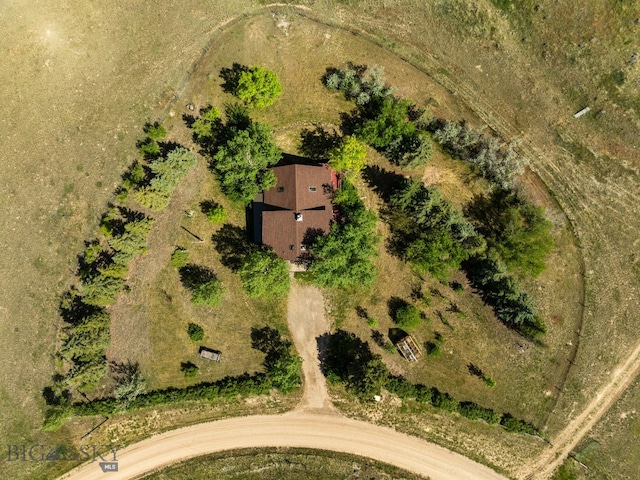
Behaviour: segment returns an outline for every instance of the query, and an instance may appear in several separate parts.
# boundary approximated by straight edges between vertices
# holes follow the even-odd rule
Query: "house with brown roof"
[[[303,255],[315,236],[328,233],[333,219],[332,192],[337,186],[338,178],[327,164],[310,165],[306,164],[289,164],[272,168],[277,180],[276,186],[259,194],[254,200],[253,207],[254,242],[272,247],[278,256],[289,261],[294,261]]]

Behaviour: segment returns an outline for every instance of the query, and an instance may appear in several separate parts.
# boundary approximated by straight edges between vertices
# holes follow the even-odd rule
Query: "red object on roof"
[[[293,164],[273,168],[277,181],[276,186],[266,191],[254,199],[254,208],[256,215],[260,215],[254,223],[256,242],[272,247],[277,255],[286,260],[295,261],[306,249],[305,236],[321,233],[328,234],[333,217],[332,198],[333,190],[337,185],[337,177],[327,165],[313,165]]]

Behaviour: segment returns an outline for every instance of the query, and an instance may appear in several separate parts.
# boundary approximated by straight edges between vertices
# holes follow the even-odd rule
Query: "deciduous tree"
[[[246,104],[258,108],[263,108],[273,104],[282,92],[282,88],[277,76],[273,71],[256,66],[241,72],[239,76],[234,94],[242,101]]]
[[[271,250],[263,249],[256,249],[247,255],[244,259],[240,268],[239,273],[244,290],[250,297],[263,298],[276,297],[276,298],[284,296],[288,293],[290,285],[290,281],[288,264]]]
[[[353,136],[346,136],[339,146],[331,150],[328,154],[329,160],[329,164],[333,169],[342,173],[348,178],[353,178],[366,166],[366,147]]]

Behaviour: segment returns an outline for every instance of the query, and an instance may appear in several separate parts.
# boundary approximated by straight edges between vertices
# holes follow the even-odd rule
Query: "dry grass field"
[[[640,439],[640,382],[636,381],[573,452],[574,458],[584,465],[580,465],[572,460],[568,460],[573,466],[575,471],[579,473],[579,479],[635,479],[640,468],[640,459],[637,454],[637,446]]]
[[[5,125],[0,157],[5,160],[0,192],[0,320],[3,330],[0,349],[0,436],[8,443],[54,443],[78,438],[92,426],[80,420],[56,435],[39,432],[44,404],[41,391],[50,381],[59,325],[57,298],[69,286],[84,239],[92,236],[123,171],[136,158],[135,143],[146,121],[161,120],[171,111],[168,124],[174,137],[186,140],[180,118],[187,103],[222,105],[218,69],[235,61],[275,69],[285,90],[277,105],[256,116],[274,127],[285,145],[294,143],[294,132],[302,122],[338,123],[337,114],[347,103],[325,92],[318,79],[326,67],[349,61],[384,65],[390,83],[399,86],[399,94],[434,106],[435,115],[487,124],[507,138],[520,138],[532,168],[553,195],[549,198],[532,174],[523,180],[531,194],[551,209],[557,244],[546,273],[526,288],[532,291],[548,324],[547,348],[520,350],[517,337],[496,323],[475,298],[426,282],[422,289],[435,287],[469,314],[465,319],[446,314],[455,331],[438,321],[434,311],[446,309],[448,301],[435,297],[426,312],[432,321],[416,335],[426,342],[437,330],[446,336],[445,351],[437,368],[408,367],[397,357],[385,357],[398,372],[495,408],[502,407],[545,427],[551,438],[600,386],[638,339],[635,314],[639,311],[640,245],[637,65],[631,59],[637,47],[640,5],[612,0],[587,2],[578,10],[572,2],[530,1],[494,2],[508,7],[501,12],[487,0],[390,1],[311,2],[311,10],[269,7],[259,16],[230,20],[261,8],[244,2],[171,2],[158,6],[115,2],[108,6],[71,0],[44,4],[14,0],[3,5],[0,20],[0,45],[5,53],[0,102]],[[277,322],[283,307],[252,303],[240,309],[238,282],[214,257],[209,239],[215,228],[198,215],[186,219],[182,211],[218,194],[201,163],[177,194],[150,240],[150,254],[137,260],[130,282],[133,291],[114,306],[112,358],[139,360],[153,387],[186,384],[175,365],[194,352],[185,330],[188,320],[205,325],[207,344],[234,330],[236,318],[247,331],[268,308]],[[226,283],[225,312],[191,307],[168,257],[176,245],[188,246],[195,261],[209,264]],[[392,286],[379,281],[376,298],[366,298],[381,330],[389,327],[385,297],[409,295],[416,280],[408,269],[384,254],[379,259],[381,276],[399,278]],[[432,435],[447,445],[466,437],[465,452],[478,448],[478,439],[494,440],[494,433],[476,434],[483,426],[436,415],[434,431],[460,433]],[[455,182],[460,168],[439,156],[422,175],[460,203],[472,193]],[[120,420],[131,425],[126,439],[213,415],[206,412],[184,416],[174,412],[159,424],[142,415]],[[239,360],[201,371],[205,380],[260,364],[242,331],[238,331]],[[61,465],[10,464],[1,462],[0,475],[9,478],[50,478]],[[468,362],[476,363],[499,384],[488,390],[464,371]],[[371,330],[347,306],[342,322],[367,337]],[[600,443],[614,465],[625,460],[615,437]],[[202,234],[206,244],[192,244],[180,225]],[[593,112],[578,120],[571,115],[588,104]],[[565,384],[568,362],[579,339],[579,348]],[[186,84],[195,62],[202,58],[190,84]],[[499,465],[492,452],[484,460]],[[232,222],[243,224],[237,213]]]

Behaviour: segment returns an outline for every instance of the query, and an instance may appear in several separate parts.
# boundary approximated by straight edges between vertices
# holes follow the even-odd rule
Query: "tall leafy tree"
[[[263,108],[273,104],[282,92],[282,87],[276,74],[272,71],[256,66],[241,72],[238,78],[234,94],[247,105],[259,108]]]
[[[328,235],[318,237],[310,249],[312,258],[309,270],[318,285],[328,287],[341,287],[359,285],[367,286],[372,284],[375,279],[376,269],[371,259],[377,255],[377,246],[379,242],[379,237],[375,231],[377,220],[376,214],[368,210],[359,198],[356,188],[346,180],[342,187],[337,193],[334,199],[334,203],[340,211],[340,220],[333,224]]]
[[[268,168],[276,164],[281,159],[281,152],[271,140],[271,132],[266,125],[251,121],[247,127],[243,129],[233,126],[227,128],[226,135],[228,139],[218,147],[211,163],[220,181],[223,192],[232,199],[248,203],[261,191],[274,187],[276,183],[275,175]]]
[[[329,165],[335,170],[344,174],[349,178],[355,177],[366,165],[366,147],[353,136],[346,136],[340,145],[333,149],[328,153],[329,161]]]
[[[487,239],[488,245],[498,253],[509,269],[514,270],[522,274],[536,276],[540,274],[546,267],[546,259],[553,247],[553,240],[550,233],[552,225],[545,217],[544,209],[536,206],[517,193],[496,189],[488,196],[477,196],[467,209],[467,213],[473,218],[477,228]]]
[[[244,290],[251,297],[259,298],[282,297],[288,293],[290,285],[289,269],[287,263],[276,255],[272,250],[262,249],[256,249],[245,257],[240,268],[239,273]]]
[[[382,388],[386,383],[389,372],[380,355],[372,353],[368,343],[361,340],[355,334],[343,330],[339,330],[330,336],[327,348],[327,353],[323,361],[322,369],[330,381],[343,383],[347,389],[364,401],[373,401],[375,395],[379,395]]]

